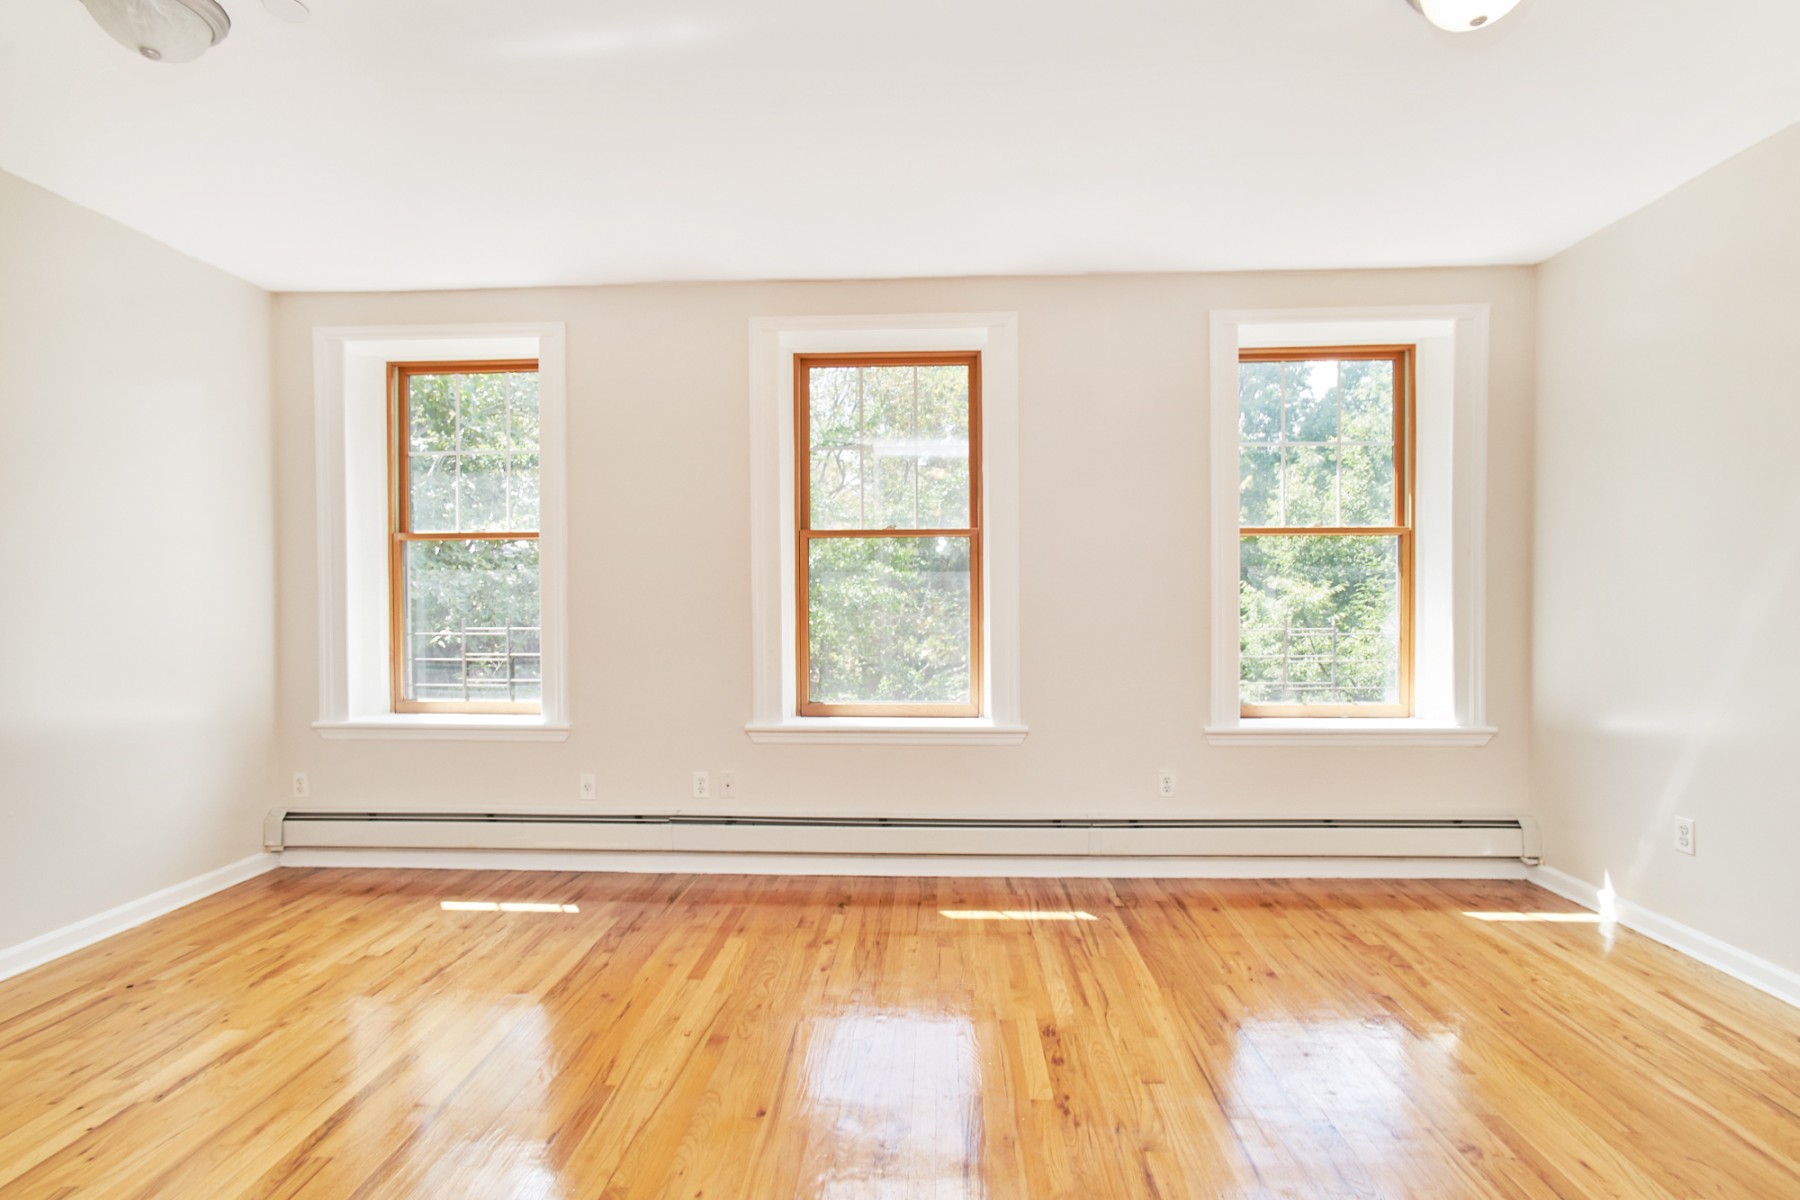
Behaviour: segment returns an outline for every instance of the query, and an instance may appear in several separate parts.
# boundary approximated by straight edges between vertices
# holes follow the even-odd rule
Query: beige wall
[[[0,178],[0,640],[0,949],[243,858],[261,848],[256,816],[271,800],[274,672],[273,507],[268,376],[270,300],[267,294],[11,176]]]
[[[650,812],[688,807],[690,771],[735,769],[745,809],[980,814],[1127,812],[1513,813],[1526,808],[1531,411],[1535,276],[1529,268],[1444,271],[630,287],[392,295],[289,295],[276,298],[274,361],[280,497],[281,767],[309,771],[317,805],[524,807],[574,803],[578,772],[598,772],[602,808]],[[1207,328],[1210,309],[1473,303],[1492,304],[1489,716],[1502,732],[1487,748],[1232,748],[1207,746]],[[1017,310],[1020,327],[1023,711],[1032,731],[1022,747],[896,747],[751,744],[743,733],[751,697],[747,322],[755,316]],[[309,726],[318,714],[311,330],[316,326],[518,321],[563,320],[568,326],[572,737],[564,745],[321,741]],[[1177,768],[1181,792],[1172,802],[1153,798],[1157,768]]]
[[[1790,751],[1800,686],[1800,406],[1800,132],[1797,125],[1551,260],[1541,268],[1534,692],[1534,802],[1544,822],[1547,862],[1596,885],[1610,879],[1618,895],[1790,968],[1800,969],[1800,897],[1793,858],[1800,841],[1800,795]],[[1698,854],[1687,858],[1671,848],[1675,815],[1696,818]]]

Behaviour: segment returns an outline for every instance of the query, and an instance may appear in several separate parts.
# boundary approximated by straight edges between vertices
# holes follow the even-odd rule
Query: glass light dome
[[[176,63],[191,61],[225,37],[231,27],[228,15],[214,0],[81,0],[97,23],[117,42],[153,61]]]

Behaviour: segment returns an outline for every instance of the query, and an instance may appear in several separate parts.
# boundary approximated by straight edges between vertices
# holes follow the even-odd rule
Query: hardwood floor
[[[760,1198],[1465,1197],[1800,1197],[1800,1013],[1627,931],[1611,929],[1525,883],[907,880],[280,870],[0,985],[0,1197],[38,1197],[606,1198]],[[445,911],[444,902],[535,904],[551,911]],[[1475,914],[1566,914],[1562,920],[1489,919]]]

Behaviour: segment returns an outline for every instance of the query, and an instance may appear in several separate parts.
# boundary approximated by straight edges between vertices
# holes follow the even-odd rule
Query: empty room
[[[1790,0],[856,0],[7,0],[0,15],[0,1200],[1601,1200],[1800,1198],[1800,794],[1789,746],[1800,711],[1800,471],[1800,5]]]

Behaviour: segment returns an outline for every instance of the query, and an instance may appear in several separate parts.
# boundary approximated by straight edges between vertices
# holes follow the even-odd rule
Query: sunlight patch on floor
[[[1589,912],[1489,912],[1466,911],[1463,915],[1472,919],[1489,922],[1526,922],[1549,923],[1591,924],[1601,924],[1604,919],[1601,914]]]
[[[564,904],[533,902],[467,901],[447,900],[440,903],[440,908],[445,911],[476,912],[543,913],[579,913],[579,907],[574,904]]]
[[[940,910],[940,915],[948,919],[957,920],[1025,921],[1094,921],[1099,919],[1091,913],[1073,910]]]

